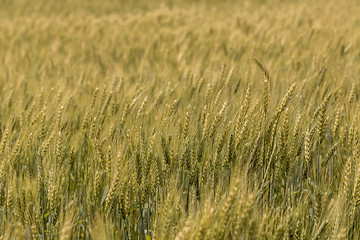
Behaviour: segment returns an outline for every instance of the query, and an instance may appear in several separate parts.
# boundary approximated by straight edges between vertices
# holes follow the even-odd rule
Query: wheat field
[[[179,240],[202,239],[296,239],[360,239],[360,83],[360,3],[356,1],[265,0],[221,1],[209,0],[187,1],[74,0],[54,1],[0,0],[0,239],[112,239],[127,240],[174,239]]]

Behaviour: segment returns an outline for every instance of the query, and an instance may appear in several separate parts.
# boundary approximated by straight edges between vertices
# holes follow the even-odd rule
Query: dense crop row
[[[176,3],[172,1],[154,2],[101,1],[41,1],[31,4],[27,1],[0,1],[0,238],[5,239],[283,239],[358,239],[360,230],[360,139],[359,118],[360,30],[353,27],[360,23],[360,5],[354,1],[328,2],[286,1],[215,2],[207,1]]]

